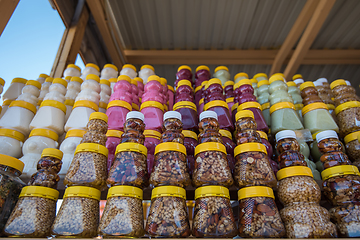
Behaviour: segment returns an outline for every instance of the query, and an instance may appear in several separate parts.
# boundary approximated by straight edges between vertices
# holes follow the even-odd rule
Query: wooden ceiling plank
[[[287,79],[291,78],[296,72],[311,46],[322,26],[330,12],[336,0],[320,0],[320,1],[303,34],[289,62],[284,71],[285,77]]]
[[[11,17],[17,6],[19,2],[19,0],[0,0],[0,35],[1,37],[2,33]]]
[[[271,75],[277,72],[280,72],[282,66],[285,60],[289,55],[289,54],[303,32],[305,28],[313,14],[319,2],[319,0],[307,0],[302,10],[296,20],[290,31],[276,56],[271,68],[270,75]]]

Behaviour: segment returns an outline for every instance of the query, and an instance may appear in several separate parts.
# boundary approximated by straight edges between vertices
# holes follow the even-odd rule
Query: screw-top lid
[[[183,130],[182,132],[185,138],[192,138],[196,140],[197,141],[198,141],[198,137],[196,133],[192,131],[188,130]]]
[[[75,102],[73,106],[73,109],[77,107],[85,107],[90,108],[97,112],[99,107],[98,106],[98,105],[91,101],[85,100],[79,100]],[[109,105],[111,103],[110,101]]]
[[[136,111],[130,111],[132,112],[128,112],[126,116],[126,120],[136,118],[134,119],[139,119],[143,121],[144,121],[144,114],[140,112]]]
[[[179,67],[177,71],[178,72],[183,69],[186,69],[190,71],[191,72],[192,72],[191,68],[187,65],[183,65]]]
[[[80,83],[81,85],[83,82],[83,80],[79,77],[78,77],[74,76],[76,77],[71,77],[70,82],[75,81]]]
[[[196,93],[203,88],[202,87],[201,85],[197,87],[196,87],[194,91]],[[169,85],[168,84],[168,86],[169,86]]]
[[[260,137],[264,139],[268,140],[268,137],[266,133],[262,131],[257,131],[258,134],[259,132]]]
[[[110,81],[105,79],[101,79],[100,82],[100,84],[104,84],[110,87]],[[135,82],[136,82],[136,81],[135,80]]]
[[[287,81],[287,86],[290,87],[296,87],[297,86],[295,82],[291,81],[289,81],[288,83]]]
[[[64,198],[71,197],[81,197],[90,198],[98,200],[100,200],[101,193],[98,189],[90,187],[84,186],[71,186],[67,188],[66,188],[63,199]]]
[[[108,116],[104,113],[100,112],[94,112],[90,114],[89,121],[95,119],[99,119],[105,121],[107,124],[108,120]]]
[[[45,78],[45,80],[48,76],[49,78],[49,75],[42,73],[39,75],[39,78]]]
[[[254,115],[252,111],[250,110],[241,110],[237,112],[235,116],[236,121],[237,121],[241,118],[249,117],[254,119]]]
[[[254,143],[245,143],[237,146],[234,150],[234,156],[238,156],[236,155],[247,152],[261,152],[267,154],[266,146],[261,143],[256,143],[252,142]]]
[[[216,112],[212,111],[203,111],[200,115],[199,117],[199,121],[201,121],[205,118],[213,118],[217,120],[218,120],[218,116],[217,116]]]
[[[65,139],[69,137],[81,137],[81,139],[86,132],[85,130],[76,129],[73,129],[69,130],[66,134]]]
[[[163,142],[165,143],[161,143],[156,146],[155,149],[154,155],[156,155],[158,153],[166,151],[174,151],[182,153],[186,155],[187,154],[186,149],[184,145],[176,142]]]
[[[2,128],[0,130],[0,136],[3,136],[12,138],[22,142],[24,142],[25,138],[24,134],[18,131],[12,129],[8,129]]]
[[[203,81],[201,84],[201,86],[206,88],[206,86],[208,83],[208,81]]]
[[[305,83],[304,82],[304,80],[302,79],[296,79],[295,78],[294,83],[298,85],[299,84]]]
[[[313,83],[315,87],[322,86],[323,85],[322,82],[314,81]]]
[[[211,78],[213,79],[210,79],[205,87],[206,90],[210,85],[214,84],[218,84],[222,86],[222,83],[220,79],[216,78]]]
[[[302,114],[303,116],[307,113],[314,110],[318,109],[322,109],[329,110],[326,104],[322,102],[314,102],[316,103],[312,103],[307,105],[302,108]]]
[[[157,81],[157,82],[161,83],[160,77],[156,75],[152,75],[148,77],[147,82],[153,81]]]
[[[55,84],[60,84],[64,86],[66,88],[68,83],[67,82],[67,81],[61,78],[55,78],[52,83]]]
[[[205,70],[210,71],[209,67],[204,65],[201,65],[196,68],[196,72],[200,71],[201,70]]]
[[[89,63],[84,66],[86,67],[90,67],[94,68],[98,71],[100,71],[100,69],[96,64],[92,63]]]
[[[145,108],[151,107],[153,108],[157,108],[161,110],[162,111],[164,111],[164,105],[156,101],[145,101],[147,102],[143,102],[140,107],[140,111]]]
[[[119,152],[135,152],[143,154],[145,156],[147,156],[147,148],[142,144],[135,143],[131,142],[124,142],[126,143],[121,143],[117,145],[115,153],[116,156]]]
[[[332,130],[328,130],[320,132],[316,135],[316,140],[318,143],[323,140],[325,139],[334,138],[338,139],[338,136],[336,132]]]
[[[116,83],[118,81],[117,78],[110,78],[109,81],[111,83]]]
[[[224,87],[231,86],[235,85],[234,84],[234,82],[230,80],[230,81],[225,82]]]
[[[121,138],[121,137],[123,133],[122,131],[118,130],[109,129],[106,134],[107,137],[112,137]]]
[[[24,197],[36,197],[47,198],[55,201],[58,199],[59,193],[58,191],[52,188],[40,186],[25,186],[22,190],[19,196],[19,198]]]
[[[131,84],[137,86],[138,86],[138,81],[134,80],[136,79],[131,79]]]
[[[217,107],[222,107],[228,109],[229,109],[229,107],[227,103],[225,101],[221,100],[214,100],[209,102],[204,105],[203,110],[206,111],[210,109],[210,108]]]
[[[161,133],[157,131],[153,130],[144,130],[144,133],[142,133],[146,136],[144,137],[153,137],[159,139],[161,138]]]
[[[283,179],[288,177],[299,176],[308,176],[313,178],[313,175],[311,170],[309,167],[301,166],[290,166],[292,167],[288,167],[280,169],[277,173],[277,178],[279,181]]]
[[[141,66],[140,70],[142,70],[146,68],[150,69],[155,72],[155,70],[153,66],[151,65],[145,65]]]
[[[253,78],[256,79],[260,77],[268,78],[267,74],[263,73],[258,73],[254,75]]]
[[[243,188],[238,191],[238,200],[255,197],[264,197],[275,198],[274,195],[273,191],[271,188],[263,186],[254,186],[250,187],[247,187]]]
[[[66,81],[70,81],[71,80],[71,76],[67,76],[64,78]]]
[[[11,81],[11,85],[13,83],[21,83],[26,84],[27,80],[23,78],[13,78],[12,83]]]
[[[191,82],[189,80],[183,79],[185,80],[180,80],[177,85],[177,89],[178,88],[181,86],[189,86],[192,90],[193,88]]]
[[[135,66],[131,64],[126,64],[122,66],[122,69],[126,68],[130,68],[134,70],[136,73],[137,70]],[[144,66],[146,66],[145,64]]]
[[[327,78],[320,78],[315,81],[322,83],[328,82]]]
[[[358,132],[354,132],[349,134],[345,136],[344,140],[345,144],[346,144],[352,141],[357,139],[359,134],[360,134],[360,131],[356,131]],[[1,128],[0,130],[1,132]]]
[[[37,81],[33,80],[28,80],[26,83],[26,85],[31,85],[37,87],[39,89],[41,89],[41,83]]]
[[[352,165],[338,165],[340,166],[336,166],[328,168],[321,172],[322,180],[324,181],[332,177],[344,175],[356,175],[360,176],[360,175],[359,171],[357,167]]]
[[[202,186],[204,187],[200,187],[195,190],[195,200],[199,198],[206,197],[212,197],[210,196],[217,197],[224,197],[230,199],[230,196],[228,188],[221,186]]]
[[[170,85],[167,85],[168,90],[172,91],[174,93],[175,92],[174,88]]]
[[[160,78],[160,82],[164,87],[167,83],[167,80],[165,78],[161,77]]]
[[[225,66],[219,66],[215,68],[214,73],[215,73],[220,70],[224,70],[229,71],[227,67]]]
[[[274,112],[281,109],[289,108],[295,110],[296,110],[294,104],[290,102],[280,102],[278,103],[277,103],[271,106],[269,112],[270,110],[270,115]]]
[[[249,78],[248,74],[244,72],[239,72],[241,73],[237,73],[234,77],[234,81],[235,80],[240,77],[245,77],[247,80]]]
[[[295,74],[292,78],[292,80],[301,79],[303,79],[303,76],[300,74]]]
[[[53,131],[48,129],[44,129],[36,128],[37,129],[33,129],[30,133],[29,138],[33,136],[40,136],[47,137],[55,141],[59,140],[58,139],[58,135],[57,133]]]
[[[249,80],[253,83],[257,83],[256,84],[258,83],[258,80],[254,78],[253,78]],[[256,85],[256,86],[257,86],[258,85]]]
[[[186,192],[184,188],[173,186],[161,186],[153,189],[152,192],[151,199],[159,197],[179,197],[185,199],[186,199]]]
[[[21,172],[22,172],[24,167],[24,163],[16,158],[9,156],[1,154],[0,155],[0,165],[4,165],[15,169]]]
[[[199,101],[199,105],[204,104],[204,98],[201,98]]]
[[[5,80],[2,78],[0,78],[0,85],[4,86],[5,84]]]
[[[290,130],[285,130],[278,132],[275,136],[276,142],[277,142],[283,139],[288,138],[292,138],[296,139],[296,135],[294,131]]]
[[[344,79],[338,79],[334,81],[330,84],[330,88],[333,89],[337,86],[343,85],[347,85]]]
[[[53,148],[45,148],[42,152],[41,157],[53,157],[61,160],[63,156],[63,152],[57,149]]]
[[[350,81],[346,80],[345,81],[348,86],[352,86],[351,85]]]
[[[82,143],[77,146],[74,154],[76,154],[80,152],[92,152],[101,154],[107,157],[108,157],[108,149],[104,146],[100,144],[92,143]]]
[[[311,87],[315,87],[314,83],[310,81],[307,81],[303,83],[299,86],[300,91],[301,91],[306,88]]]
[[[133,197],[137,198],[141,200],[143,199],[143,192],[141,188],[130,186],[114,186],[108,189],[107,199],[111,198],[112,197]]]
[[[222,136],[222,137],[226,137],[232,140],[232,135],[230,131],[222,129],[220,129],[219,132]]]
[[[281,75],[277,74],[275,74],[271,76],[269,80],[269,82],[270,84],[276,81],[283,81],[284,83],[284,79]]]
[[[14,100],[8,99],[6,100],[4,100],[2,106],[9,106],[13,101]]]
[[[125,75],[120,75],[117,79],[117,81],[125,80],[126,81],[130,83],[131,83],[131,78],[129,76]]]
[[[114,65],[112,64],[105,64],[103,68],[111,68],[118,72],[118,68]],[[136,67],[135,70],[136,72]]]
[[[214,142],[204,142],[206,143],[202,143],[196,146],[194,154],[195,156],[200,153],[202,152],[213,151],[221,152],[227,155],[226,148],[222,143]]]
[[[246,102],[244,103],[243,103],[239,105],[237,110],[239,111],[252,108],[256,108],[260,110],[262,110],[261,105],[257,102]]]
[[[47,77],[45,80],[45,82],[51,82],[52,83],[54,78],[50,77]]]
[[[74,64],[68,64],[66,68],[74,68],[78,70],[80,73],[81,71],[80,67]]]
[[[139,77],[135,77],[134,80],[137,80],[135,81],[143,83],[143,79]]]
[[[233,103],[234,101],[234,97],[229,97],[231,98],[226,98],[226,103]]]
[[[180,113],[176,111],[169,111],[165,113],[164,113],[163,117],[163,121],[167,120],[168,119],[175,118],[181,121],[182,121],[182,117]]]
[[[86,78],[86,80],[94,80],[98,82],[99,83],[100,83],[100,79],[99,76],[98,76],[94,74],[88,74]]]
[[[268,80],[262,80],[258,82],[257,85],[258,88],[264,85],[269,85],[270,84]]]

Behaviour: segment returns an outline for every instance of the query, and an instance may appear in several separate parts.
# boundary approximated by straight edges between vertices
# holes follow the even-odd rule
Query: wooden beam
[[[320,1],[301,38],[287,66],[284,72],[286,79],[290,79],[296,72],[307,53],[316,37],[321,28],[321,27],[329,14],[336,0],[320,0]]]
[[[123,50],[129,62],[133,64],[161,64],[165,65],[190,64],[225,64],[248,65],[264,64],[267,65],[272,64],[279,50]],[[325,64],[360,64],[360,50],[350,49],[336,49],[332,50],[326,49],[319,50],[315,49],[313,50],[309,50],[301,63],[304,64],[318,65]],[[292,49],[284,62],[284,64],[288,62],[293,51]]]
[[[19,2],[19,0],[0,0],[0,35],[1,37],[2,33],[11,17],[17,6]]]
[[[111,34],[108,23],[107,24],[107,19],[105,16],[105,11],[103,6],[100,0],[86,0],[87,4],[90,10],[90,11],[94,18],[97,26],[99,30],[107,49],[111,57],[113,62],[117,67],[121,69],[121,68],[127,61],[125,57],[122,52],[122,47],[117,45],[114,40]],[[123,55],[124,60],[123,61],[121,55]]]
[[[276,56],[271,68],[270,75],[281,71],[281,68],[285,60],[289,54],[303,32],[305,28],[313,14],[319,2],[319,0],[307,0],[303,8],[287,36]]]

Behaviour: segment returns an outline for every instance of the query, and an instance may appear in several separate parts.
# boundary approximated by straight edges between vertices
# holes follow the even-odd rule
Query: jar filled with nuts
[[[199,144],[195,149],[195,169],[192,176],[193,184],[195,187],[199,187],[209,185],[220,185],[225,187],[229,187],[233,184],[233,180],[231,170],[228,163],[226,155],[227,155],[226,149],[224,145],[220,143],[210,142]]]
[[[302,166],[293,166],[284,168],[278,171],[277,175],[278,181],[278,197],[280,201],[285,207],[280,211],[280,215],[285,224],[286,234],[287,238],[330,238],[337,237],[336,227],[330,220],[330,215],[328,211],[319,205],[321,198],[321,191],[319,186],[313,178],[312,172],[310,168]]]
[[[220,127],[219,126],[217,113],[213,111],[205,111],[200,114],[200,120],[199,127],[200,133],[198,136],[198,140],[199,144],[205,143],[208,142],[214,142],[223,143],[221,134],[219,132]]]
[[[198,118],[197,109],[196,105],[192,102],[186,101],[181,101],[173,105],[173,111],[176,111],[180,113],[182,117],[183,129],[197,132],[199,131],[198,126]]]
[[[157,187],[152,190],[151,200],[151,204],[148,217],[146,223],[145,232],[151,237],[162,237],[173,238],[188,237],[190,234],[190,229],[186,204],[186,190],[180,187],[170,186],[160,186],[162,187]]]
[[[282,238],[285,234],[285,228],[280,216],[278,209],[275,202],[275,199],[272,188],[261,186],[255,186],[253,187],[247,187],[243,188],[238,191],[239,209],[239,233],[240,237],[247,238]]]
[[[107,125],[108,118],[106,114],[99,112],[95,112],[91,114],[89,118],[89,122],[87,123],[86,130],[87,131],[84,135],[80,143],[94,143],[99,144],[105,146],[106,144],[107,136],[106,138],[106,134],[108,127],[108,123]]]
[[[259,134],[257,133],[256,129],[257,127],[253,112],[249,110],[241,110],[237,112],[236,117],[236,124],[235,122],[236,132],[235,137],[237,141],[237,145],[243,144],[245,143],[254,142],[261,143],[261,139]]]
[[[360,237],[360,174],[357,167],[350,165],[344,165],[342,166],[337,166],[326,169],[322,173],[324,194],[334,206],[334,208],[330,209],[330,215],[331,219],[336,225],[339,233],[341,237]]]
[[[240,102],[237,111],[238,112],[242,110],[249,110],[253,112],[255,121],[256,121],[257,126],[257,130],[266,132],[266,134],[269,130],[268,126],[262,113],[262,109],[260,104],[259,103],[255,101],[250,101],[252,102],[247,102],[240,104]]]
[[[218,119],[219,127],[226,130],[231,131],[234,129],[232,120],[228,105],[227,104],[224,100],[214,100],[209,102],[204,105],[204,111],[213,111],[217,113]]]
[[[194,155],[195,149],[198,144],[197,139],[198,141],[197,135],[196,133],[188,130],[183,130],[182,132],[185,138],[184,139],[184,145],[186,148],[187,156],[186,156],[189,173],[190,177],[191,177],[195,167],[195,160]]]
[[[136,111],[130,111],[126,116],[126,120],[124,124],[124,132],[122,135],[121,139],[121,143],[133,143],[144,144],[145,137],[143,133],[145,129],[144,119],[144,115],[140,112]]]
[[[155,155],[154,164],[152,172],[150,176],[150,183],[151,187],[155,187],[165,185],[185,187],[191,184],[191,182],[187,167],[186,156],[186,150],[185,146],[179,143],[173,142],[168,142],[164,143],[161,143],[155,147]]]
[[[335,108],[335,113],[338,120],[338,123],[340,136],[344,137],[349,134],[360,130],[360,102],[358,101],[348,101],[350,102],[346,102],[339,105]]]
[[[119,144],[116,149],[115,158],[114,162],[110,170],[108,175],[107,182],[108,186],[123,185],[128,185],[140,188],[142,189],[148,185],[147,160],[146,161],[147,153],[147,149],[144,145],[136,143],[128,142]]]
[[[235,167],[234,176],[236,185],[240,188],[252,186],[261,186],[276,187],[277,181],[274,172],[273,172],[269,162],[266,149],[264,145],[260,143],[246,143],[237,146],[234,151],[235,159],[236,160]]]
[[[106,144],[106,148],[108,149],[107,171],[108,172],[109,172],[114,160],[116,149],[117,145],[121,142],[121,137],[123,133],[122,131],[117,130],[113,130],[109,129],[106,134],[107,138]]]
[[[143,192],[140,188],[129,186],[114,186],[109,189],[107,197],[107,201],[105,207],[101,220],[100,220],[98,232],[100,236],[105,237],[119,237],[138,238],[143,236],[145,232],[144,229],[143,206],[142,203],[143,196]]]
[[[312,134],[321,131],[329,130],[333,130],[337,132],[339,131],[339,129],[335,121],[329,112],[328,108],[326,104],[321,102],[315,102],[317,103],[312,103],[305,106],[302,110],[303,120],[304,126],[305,128],[310,130]]]
[[[107,161],[108,151],[106,147],[99,144],[91,143],[84,143],[78,145],[75,152],[74,157],[67,173],[64,180],[64,185],[69,186],[88,186],[96,188],[103,191],[106,187],[107,169]]]
[[[162,134],[161,136],[160,143],[169,142],[173,142],[177,143],[184,144],[184,136],[182,133],[183,126],[182,121],[182,116],[179,112],[175,111],[169,111],[164,114],[163,119],[164,123],[163,124]]]
[[[302,83],[299,88],[301,92],[301,96],[303,99],[303,104],[305,105],[310,104],[316,102],[322,102],[322,101],[318,95],[318,92],[315,87],[314,83],[310,81],[305,81],[307,82]],[[306,99],[309,98],[314,97],[310,100],[308,103]]]
[[[330,87],[332,91],[332,93],[335,99],[339,99],[343,98],[343,96],[347,94],[351,94],[355,95],[356,94],[356,90],[351,86],[346,84],[346,81],[342,79],[337,79],[330,84]]]
[[[234,150],[236,146],[232,139],[232,135],[231,132],[226,130],[220,129],[219,132],[222,136],[222,138],[224,145],[226,149],[227,155],[227,160],[232,173],[234,172],[235,161],[234,156]]]
[[[64,199],[58,213],[55,218],[54,222],[51,229],[52,234],[57,237],[68,238],[92,238],[97,236],[97,231],[99,223],[99,204],[100,196],[101,192],[97,189],[91,187],[79,186],[67,187],[64,194]]]
[[[153,130],[145,130],[144,132],[145,138],[144,145],[147,149],[147,168],[149,178],[151,174],[154,162],[154,155],[155,149],[158,144],[160,144],[160,141],[161,133],[157,131]]]
[[[6,224],[4,232],[7,236],[14,237],[30,237],[43,238],[51,236],[51,227],[54,221],[56,212],[56,204],[59,193],[57,190],[51,188],[39,186],[25,186],[22,190],[19,196],[19,199]]]
[[[192,231],[193,236],[200,238],[232,238],[237,235],[237,228],[235,222],[233,211],[231,206],[230,199],[229,191],[227,188],[220,186],[206,186],[195,189],[195,203],[194,218],[193,222]]]
[[[319,158],[323,165],[323,168],[326,169],[334,166],[343,165],[350,165],[351,163],[347,156],[343,151],[343,146],[339,140],[336,132],[329,130],[328,131],[324,131],[319,133],[316,135],[316,139],[318,143],[318,148],[319,150],[323,155]]]

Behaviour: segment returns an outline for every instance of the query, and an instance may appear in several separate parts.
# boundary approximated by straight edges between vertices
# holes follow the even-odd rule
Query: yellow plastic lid
[[[206,111],[211,108],[214,107],[223,107],[227,109],[229,109],[228,105],[225,101],[221,100],[213,100],[215,101],[211,101],[205,104],[203,108],[204,111]]]
[[[204,65],[201,65],[196,68],[196,72],[200,71],[201,70],[205,70],[210,71],[209,67]]]
[[[125,75],[120,75],[117,79],[117,81],[119,81],[123,80],[128,82],[131,83],[131,78],[129,76]]]
[[[347,85],[344,79],[340,79],[333,81],[330,85],[331,90],[337,86],[343,85]]]
[[[268,137],[266,133],[262,131],[257,131],[258,134],[259,132],[260,137],[264,139],[268,140]]]
[[[63,198],[72,197],[80,197],[91,198],[99,201],[100,199],[101,193],[98,189],[90,187],[84,186],[73,186],[66,188]]]
[[[194,155],[196,156],[198,154],[202,152],[211,151],[216,151],[221,152],[225,154],[227,154],[225,146],[221,143],[213,142],[205,142],[207,143],[202,143],[196,146]]]
[[[95,113],[91,113],[89,119],[89,121],[95,119],[99,119],[105,121],[107,124],[108,120],[108,116],[104,113],[100,112],[93,112]]]
[[[116,83],[117,82],[117,78],[110,78],[109,81],[111,83]]]
[[[105,102],[99,102],[99,108],[107,109],[108,104]]]
[[[336,107],[332,104],[326,104],[329,110],[334,110],[335,108]]]
[[[252,86],[252,84],[251,80],[247,79],[243,79],[241,80],[235,84],[233,89],[235,90],[236,89],[243,85],[248,85]]]
[[[80,143],[76,148],[74,155],[75,155],[80,152],[92,152],[101,154],[107,157],[108,157],[108,149],[104,146],[100,144],[92,143]]]
[[[232,135],[230,131],[222,129],[220,129],[219,132],[223,137],[226,137],[232,140]]]
[[[290,108],[294,110],[296,110],[294,104],[290,102],[279,102],[281,103],[277,103],[270,107],[270,114],[271,114],[276,111],[281,109]]]
[[[154,155],[156,155],[158,153],[166,151],[175,151],[180,152],[186,155],[186,149],[184,145],[179,143],[173,142],[164,142],[159,144],[155,147],[155,151]]]
[[[251,79],[250,79],[252,83],[258,83],[257,79],[253,78]]]
[[[21,83],[26,84],[27,80],[23,78],[13,78],[12,83],[11,81],[11,85],[13,83]]]
[[[115,65],[111,64],[106,64],[102,67],[105,68],[111,68],[118,72],[118,69]],[[124,69],[125,64],[123,67]],[[136,67],[135,70],[136,72]]]
[[[313,140],[316,140],[316,136],[319,132],[320,133],[320,131],[313,134],[312,135]]]
[[[92,63],[89,63],[84,66],[86,67],[90,67],[94,68],[98,71],[100,71],[100,69],[96,64]]]
[[[145,108],[150,107],[155,107],[163,111],[164,113],[164,108],[163,104],[160,103],[156,101],[147,101],[143,103],[142,103],[140,107],[140,111]]]
[[[86,132],[85,130],[76,129],[73,129],[69,130],[66,134],[65,139],[69,137],[81,137],[81,139]]]
[[[57,149],[53,148],[45,148],[42,152],[41,157],[53,157],[61,160],[63,156],[63,152]]]
[[[77,107],[85,107],[90,108],[97,112],[98,111],[98,107],[94,102],[85,100],[78,100],[80,101],[76,101],[74,104],[73,109]]]
[[[177,87],[184,86],[189,86],[193,91],[193,88],[191,82],[188,80],[180,80],[178,83]]]
[[[279,170],[277,173],[277,178],[279,181],[283,179],[288,177],[299,176],[306,176],[313,177],[313,175],[311,170],[309,167],[301,166],[290,166],[292,167],[287,167]]]
[[[161,83],[160,77],[156,75],[152,75],[148,77],[147,82],[153,81],[157,81],[157,82]]]
[[[183,65],[179,67],[177,71],[178,72],[183,69],[186,69],[190,71],[191,72],[192,72],[191,68],[187,65]]]
[[[70,82],[73,81],[79,82],[81,85],[83,82],[83,80],[79,77],[78,77],[74,76],[76,77],[71,77]]]
[[[227,98],[226,101],[226,103],[229,103],[234,102],[234,97],[230,97],[232,98]]]
[[[2,78],[0,78],[0,85],[4,86],[5,84],[5,80]]]
[[[303,76],[300,74],[295,74],[292,78],[292,80],[301,79],[303,79]]]
[[[222,87],[222,83],[220,79],[216,78],[211,78],[213,79],[210,79],[205,87],[206,90],[210,85],[217,84],[221,85]]]
[[[340,112],[350,108],[356,107],[360,107],[360,102],[358,101],[348,101],[350,102],[346,102],[341,104],[335,108],[335,113],[336,115],[340,113]]]
[[[54,78],[50,77],[49,77],[45,79],[45,82],[51,82],[52,83]]]
[[[109,102],[107,106],[107,110],[108,109],[111,107],[123,107],[129,110],[130,111],[132,111],[132,104],[131,106],[128,102],[120,100],[113,100]]]
[[[208,81],[203,81],[201,84],[201,86],[205,86],[206,89],[206,85],[208,84]]]
[[[33,129],[30,133],[29,138],[33,136],[40,136],[47,137],[55,141],[58,141],[58,137],[57,133],[51,130],[47,129],[46,129],[36,128],[38,129]]]
[[[269,84],[270,84],[276,81],[283,81],[284,83],[284,79],[281,75],[277,74],[275,74],[271,76],[269,80]]]
[[[131,79],[131,84],[137,86],[138,86],[138,81],[134,80],[136,79]]]
[[[234,111],[236,108],[236,111],[238,107],[238,103],[233,103],[235,104],[231,107],[231,111]]]
[[[122,66],[122,69],[126,68],[130,68],[134,70],[136,73],[137,70],[135,66],[131,64],[126,64]],[[146,66],[145,64],[144,66]]]
[[[68,100],[65,100],[64,104],[69,106],[73,107],[73,106],[75,102],[75,101],[71,99],[66,99]]]
[[[24,163],[16,158],[9,156],[1,154],[0,155],[0,165],[4,165],[15,169],[21,172],[22,172],[24,167]]]
[[[139,106],[137,104],[133,103],[132,104],[132,109],[136,110],[134,111],[139,111]],[[168,106],[164,105],[164,108]]]
[[[254,75],[253,78],[256,79],[260,77],[268,78],[267,74],[263,73],[258,73]]]
[[[65,113],[66,115],[66,108],[65,104],[62,103],[58,101],[54,100],[45,100],[41,102],[40,107],[40,108],[46,106],[54,107],[59,109]]]
[[[269,85],[270,84],[268,80],[262,80],[258,82],[257,85],[258,88],[264,85]]]
[[[9,106],[13,100],[9,99],[8,99],[4,101],[3,102],[2,106]]]
[[[345,144],[346,144],[352,141],[357,139],[359,134],[360,134],[360,131],[356,131],[358,132],[354,132],[349,134],[345,136],[344,140]],[[1,133],[1,128],[0,131]]]
[[[3,136],[12,138],[22,142],[24,142],[25,138],[24,134],[23,134],[20,132],[12,129],[8,129],[2,128],[0,130],[0,136]]]
[[[115,130],[109,129],[106,134],[107,137],[114,137],[121,138],[121,137],[123,133],[123,132],[119,130]]]
[[[78,65],[72,64],[68,64],[66,68],[74,68],[77,69],[80,73],[81,71],[80,67],[76,66]]]
[[[310,81],[307,81],[303,83],[299,86],[300,91],[301,91],[306,88],[311,87],[315,88],[315,87],[314,83]]]
[[[224,70],[229,71],[227,67],[225,66],[219,66],[215,68],[214,73],[215,73],[220,70]]]
[[[108,189],[107,199],[111,198],[112,197],[133,197],[137,198],[141,200],[143,199],[143,192],[141,188],[130,186],[114,186]]]
[[[204,98],[201,98],[199,101],[199,105],[203,104],[204,102]]]
[[[19,100],[15,100],[14,102],[13,100],[9,106],[10,107],[21,107],[26,109],[34,113],[35,115],[37,110],[36,108],[37,107],[32,104],[25,101]]]
[[[302,110],[304,106],[303,104],[294,104],[295,110]]]
[[[71,76],[67,76],[64,78],[66,81],[70,81],[71,80]]]
[[[110,87],[110,81],[105,79],[101,79],[100,82],[100,84],[104,84]],[[135,80],[135,82],[137,86],[137,82]]]
[[[260,110],[262,110],[261,107],[261,105],[257,102],[246,102],[244,103],[239,105],[237,110],[239,111],[251,108],[256,108]]]
[[[45,80],[48,76],[49,78],[49,75],[42,73],[39,75],[39,78],[45,78]]]
[[[195,88],[195,93],[202,89],[202,86],[199,86]]]
[[[263,110],[271,108],[270,107],[270,102],[268,102],[263,104],[262,103],[261,108]]]
[[[184,188],[173,186],[161,186],[153,189],[152,192],[151,199],[159,197],[178,197],[182,198],[186,200],[186,192]]]
[[[288,81],[290,82],[287,82],[287,86],[290,87],[297,87],[296,83],[292,81]]]
[[[234,156],[238,156],[236,155],[247,152],[262,152],[266,154],[267,154],[267,151],[265,146],[261,143],[243,143],[245,144],[238,145],[234,150]]]
[[[188,130],[183,130],[182,132],[184,136],[184,137],[196,139],[194,140],[198,141],[198,137],[196,133],[192,131]]]
[[[210,196],[219,197],[224,197],[230,199],[230,196],[228,188],[221,186],[202,186],[204,187],[200,187],[195,190],[195,200],[199,198],[206,197],[212,197]]]
[[[19,196],[19,198],[24,197],[38,197],[50,199],[55,201],[58,199],[59,193],[58,191],[52,188],[40,186],[25,186],[22,190]]]
[[[325,103],[317,102],[316,103],[312,103],[307,105],[302,108],[302,114],[303,116],[307,113],[314,110],[319,109],[324,109],[328,110],[327,105]]]
[[[322,180],[324,181],[328,179],[336,176],[347,175],[356,175],[360,176],[360,173],[357,167],[352,165],[341,165],[332,167],[326,169],[321,172]]]
[[[61,78],[54,78],[53,82],[51,83],[56,84],[54,83],[60,84],[64,86],[66,89],[68,82],[67,81]]]
[[[164,87],[167,83],[167,80],[165,78],[161,77],[160,78],[160,82]]]
[[[235,116],[236,121],[237,121],[241,118],[244,118],[249,117],[254,119],[254,115],[252,111],[250,110],[240,110],[242,111],[238,111]]]
[[[175,92],[174,88],[172,86],[168,85],[167,84],[168,90],[169,90],[173,92]]]
[[[224,85],[224,87],[231,86],[235,85],[234,84],[234,82],[230,80],[231,81],[226,81]]]
[[[248,79],[249,78],[248,74],[244,72],[239,72],[241,73],[237,73],[234,77],[234,80],[238,79],[237,78],[242,76],[243,77],[247,78]]]
[[[251,187],[247,187],[243,188],[238,191],[238,200],[255,197],[267,197],[275,199],[273,191],[271,188],[263,186],[253,186]]]
[[[150,69],[155,72],[155,70],[153,66],[151,65],[145,65],[141,66],[140,70],[142,70],[146,68]]]
[[[37,87],[39,89],[41,89],[41,83],[37,81],[33,80],[28,80],[26,83],[26,85],[31,85]]]
[[[146,156],[147,156],[147,149],[144,145],[136,143],[128,142],[124,143],[122,143],[118,144],[116,148],[115,155],[119,153],[120,152],[126,152],[128,151],[133,152],[137,152],[142,154]]]
[[[161,137],[161,133],[157,131],[153,130],[144,130],[144,133],[142,133],[146,136],[144,137],[148,137],[160,139]]]
[[[98,76],[94,74],[88,74],[86,78],[86,80],[94,80],[98,82],[99,83],[100,83],[100,79],[99,76]]]

